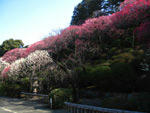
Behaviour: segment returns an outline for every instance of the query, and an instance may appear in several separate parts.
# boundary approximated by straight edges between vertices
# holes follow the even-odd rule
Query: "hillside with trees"
[[[0,69],[2,82],[0,88],[3,86],[3,90],[11,91],[16,91],[15,93],[23,90],[33,92],[34,77],[38,83],[38,92],[41,93],[50,94],[50,96],[55,97],[55,93],[60,92],[62,95],[66,93],[72,97],[66,97],[66,100],[80,103],[82,98],[92,98],[96,96],[102,99],[101,106],[105,107],[116,108],[149,112],[150,110],[149,102],[150,98],[150,59],[149,60],[150,52],[150,4],[150,0],[126,0],[120,4],[121,1],[115,2],[111,1],[105,4],[106,5],[95,6],[96,2],[104,4],[102,0],[96,0],[95,3],[90,0],[83,0],[75,9],[73,17],[77,22],[71,22],[72,25],[61,31],[61,33],[55,36],[50,36],[25,48],[16,48],[5,53],[0,59]],[[102,6],[117,7],[120,3],[119,10],[112,10],[113,14],[106,9],[107,14],[95,18],[91,18],[92,12],[102,8]],[[83,14],[87,14],[84,5],[85,4],[94,4],[87,10],[90,10],[88,16]],[[82,14],[77,17],[84,16],[79,19],[75,19],[75,15],[78,14],[78,11]],[[124,94],[113,98],[108,96],[114,94]],[[108,3],[114,4],[116,6],[109,5]],[[93,5],[95,9],[91,9]],[[86,92],[90,90],[90,94]],[[107,95],[101,96],[106,93]],[[120,105],[117,104],[119,101]],[[56,97],[55,99],[60,97]]]

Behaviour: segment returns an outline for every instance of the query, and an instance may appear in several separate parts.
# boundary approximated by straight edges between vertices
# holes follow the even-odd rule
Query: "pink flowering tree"
[[[127,28],[135,26],[137,26],[144,21],[150,18],[150,1],[148,0],[125,0],[121,5],[121,11],[118,12],[113,14],[112,16],[113,24],[118,28]]]
[[[37,50],[42,50],[46,48],[47,47],[44,41],[42,40],[40,41],[39,41],[30,45],[26,50],[27,53],[29,54]]]
[[[142,44],[146,44],[150,43],[150,38],[149,40],[150,34],[150,21],[148,22],[143,23],[138,27],[136,28],[134,32],[137,40],[140,42],[144,43]]]
[[[1,59],[3,58],[0,58],[0,74],[2,78],[2,73],[4,69],[8,66],[9,66],[9,63],[6,62]]]
[[[18,59],[27,57],[28,53],[26,52],[26,48],[16,48],[7,52],[3,55],[2,60],[7,62],[10,63],[11,63]]]
[[[3,78],[8,78],[8,74],[10,70],[10,66],[8,64],[8,66],[4,68],[1,74]]]

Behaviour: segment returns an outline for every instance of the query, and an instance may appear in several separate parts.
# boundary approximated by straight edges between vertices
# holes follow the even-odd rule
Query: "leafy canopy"
[[[24,42],[23,44],[22,40],[21,40],[7,39],[9,40],[5,40],[2,44],[1,46],[0,44],[0,56],[1,56],[5,55],[3,54],[10,50],[14,49],[15,48],[20,48],[24,46]]]

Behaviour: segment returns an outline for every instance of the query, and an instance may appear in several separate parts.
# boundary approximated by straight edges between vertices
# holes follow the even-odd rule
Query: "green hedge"
[[[61,108],[64,106],[64,102],[67,101],[72,101],[72,90],[71,89],[59,88],[57,89],[55,89],[50,92],[49,97],[50,98],[52,98],[53,104],[54,105],[52,105],[54,109]]]

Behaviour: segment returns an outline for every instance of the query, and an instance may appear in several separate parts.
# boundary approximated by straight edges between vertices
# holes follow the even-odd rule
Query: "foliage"
[[[135,57],[132,53],[126,52],[125,53],[121,53],[117,55],[112,56],[112,61],[113,59],[112,63],[118,62],[117,63],[119,62],[122,63],[120,62],[129,63],[133,62],[134,58],[135,60]]]
[[[84,71],[82,68],[77,68],[76,71],[78,72],[79,82],[78,80],[80,88],[82,88],[90,86],[94,86],[100,90],[100,91],[104,91],[104,92],[108,91],[117,92],[124,92],[139,91],[140,89],[141,88],[137,87],[137,82],[139,78],[135,68],[131,63],[123,62],[115,62],[117,63],[109,64],[105,63],[97,65],[88,65],[84,67]]]
[[[109,66],[102,65],[90,66],[86,65],[84,70],[78,69],[79,76],[79,80],[80,88],[94,85],[94,86],[98,88],[102,91],[109,90],[109,86],[110,88],[109,84],[111,83],[109,83],[112,77],[111,74],[112,74],[111,69]]]
[[[102,107],[111,108],[120,109],[124,109],[133,111],[137,111],[148,112],[150,111],[150,94],[148,93],[138,93],[136,94],[128,94],[128,95],[126,94],[118,96],[108,97],[102,100]]]
[[[50,92],[49,97],[52,98],[53,104],[53,108],[62,108],[64,106],[64,102],[68,101],[66,102],[72,101],[72,90],[71,89],[59,88],[57,89],[55,89]]]
[[[23,44],[22,40],[18,40],[10,39],[9,40],[5,40],[2,44],[1,46],[0,44],[0,56],[4,56],[2,55],[4,54],[8,51],[9,51],[15,48],[20,48],[24,46],[24,42]]]
[[[84,23],[86,19],[93,17],[97,17],[99,16],[111,14],[117,11],[118,9],[118,7],[120,3],[121,2],[124,0],[114,0],[116,1],[110,0],[105,1],[107,0],[82,0],[81,3],[80,3],[74,8],[73,17],[72,15],[71,25],[80,25]]]
[[[13,83],[9,81],[4,81],[6,82],[1,82],[0,85],[0,95],[3,96],[15,97],[19,97],[20,95],[20,85],[16,83]]]
[[[113,79],[112,77],[112,85],[113,85],[112,87],[114,91],[119,92],[132,92],[130,91],[135,90],[136,85],[135,84],[137,78],[137,74],[134,68],[131,64],[125,63],[115,63],[111,65]]]
[[[21,79],[20,82],[21,91],[28,92],[30,91],[30,84],[29,77],[25,77]]]

